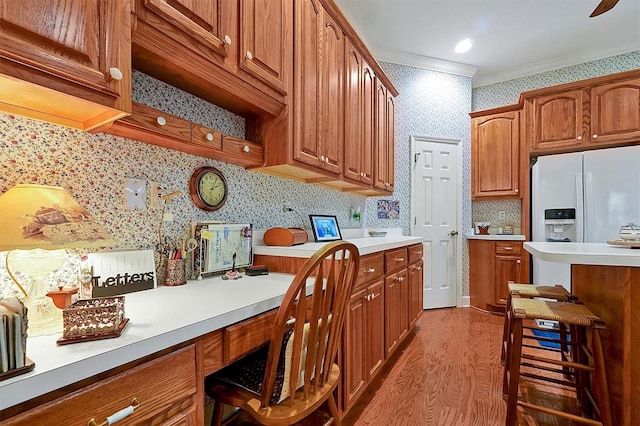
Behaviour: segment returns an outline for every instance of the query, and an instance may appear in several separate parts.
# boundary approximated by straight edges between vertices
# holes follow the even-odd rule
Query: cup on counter
[[[185,259],[166,259],[165,278],[164,286],[177,286],[186,284],[186,264]]]

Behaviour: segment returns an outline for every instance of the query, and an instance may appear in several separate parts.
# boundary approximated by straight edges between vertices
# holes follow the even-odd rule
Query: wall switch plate
[[[501,220],[505,220],[506,218],[506,212],[504,211],[499,211],[498,214],[498,219]]]
[[[146,180],[142,179],[129,178],[125,178],[125,208],[141,209],[145,210],[146,206],[146,202],[147,184]]]

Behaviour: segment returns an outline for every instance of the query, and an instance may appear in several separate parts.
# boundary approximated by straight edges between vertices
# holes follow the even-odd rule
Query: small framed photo
[[[315,240],[317,242],[326,242],[340,240],[342,239],[336,216],[320,215],[309,215]]]

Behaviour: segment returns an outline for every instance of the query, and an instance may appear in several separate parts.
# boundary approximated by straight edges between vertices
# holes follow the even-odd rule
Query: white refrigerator
[[[621,226],[630,223],[640,224],[640,146],[635,146],[544,156],[539,157],[532,169],[531,187],[532,201],[531,223],[532,229],[532,241],[564,241],[604,243],[609,240],[616,240]],[[561,284],[571,291],[571,269],[569,264],[546,262],[533,258],[533,283],[538,285]],[[575,219],[564,219],[572,217],[572,209],[575,209]]]

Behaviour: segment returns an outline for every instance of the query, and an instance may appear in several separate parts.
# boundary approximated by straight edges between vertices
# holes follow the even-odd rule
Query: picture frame
[[[327,242],[340,240],[342,239],[340,230],[336,216],[326,215],[309,215],[314,236],[315,242]]]

